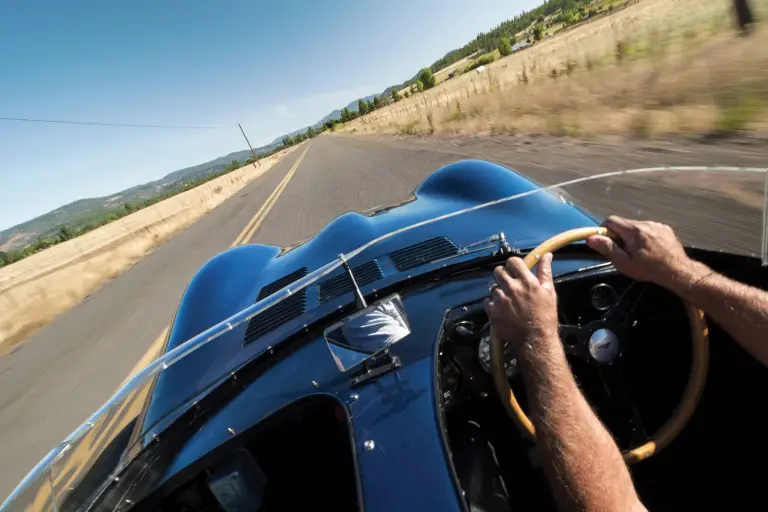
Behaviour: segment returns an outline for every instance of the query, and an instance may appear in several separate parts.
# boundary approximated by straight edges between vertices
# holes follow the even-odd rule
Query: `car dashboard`
[[[442,410],[447,411],[471,398],[492,392],[490,337],[490,324],[481,299],[450,309],[442,329],[441,348],[439,355],[441,398]],[[604,312],[613,307],[633,280],[619,274],[610,265],[602,265],[589,270],[570,274],[556,279],[556,288],[558,295],[558,319],[561,324],[586,324],[599,318]],[[509,346],[505,346],[505,368],[508,379],[519,376],[520,369],[515,355]],[[565,338],[564,343],[570,342]]]
[[[536,509],[554,507],[535,449],[508,415],[499,398],[491,372],[490,347],[490,328],[482,297],[447,310],[441,329],[437,350],[438,406],[445,433],[449,456],[459,485],[469,506],[489,510],[509,510],[514,499]],[[628,384],[628,391],[636,400],[648,430],[640,434],[645,441],[669,416],[677,405],[687,381],[687,369],[690,362],[690,335],[684,308],[680,300],[665,290],[651,285],[639,284],[638,309],[627,339],[622,339],[619,358]],[[610,265],[600,265],[560,275],[555,281],[558,298],[558,317],[560,325],[583,325],[597,321],[633,287],[634,280],[620,274]],[[573,340],[561,331],[561,339],[576,382],[597,414],[615,436],[622,450],[638,442],[638,434],[625,425],[625,418],[615,410],[610,391],[595,366],[570,356],[567,347]],[[526,393],[516,357],[511,347],[506,345],[504,365],[509,385],[526,411]]]

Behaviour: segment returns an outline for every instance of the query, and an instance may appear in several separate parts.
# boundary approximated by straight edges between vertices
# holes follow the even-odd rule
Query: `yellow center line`
[[[246,236],[241,241],[242,244],[248,243],[265,219],[277,202],[301,163],[309,148],[309,144],[287,175],[286,178],[275,191],[255,217],[256,220]]]
[[[309,143],[304,151],[287,174],[270,195],[265,202],[254,216],[240,233],[230,247],[230,248],[247,243],[252,237],[258,229],[272,209],[294,175],[307,152],[311,143]],[[121,387],[132,377],[140,371],[159,355],[165,343],[171,325],[167,325],[127,376],[120,386]]]
[[[277,192],[290,177],[292,173],[289,171],[283,179],[278,185],[270,194],[265,202],[253,217],[249,221],[230,246],[230,248],[236,247],[241,244],[242,240],[247,232],[249,231],[253,224],[260,217],[261,213]]]
[[[235,240],[230,247],[231,248],[246,243],[252,235],[245,237],[246,233],[250,232],[253,226],[262,216],[265,210],[272,202],[276,195],[278,196],[285,187],[295,173],[298,166],[309,148],[309,144],[302,154],[297,160],[294,165],[275,189],[270,195],[262,206],[248,223]]]

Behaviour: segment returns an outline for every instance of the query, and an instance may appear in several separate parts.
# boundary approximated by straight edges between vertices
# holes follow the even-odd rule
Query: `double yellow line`
[[[277,201],[296,172],[300,164],[307,152],[311,143],[308,143],[306,148],[290,170],[254,216],[240,233],[229,248],[248,243],[273,208]],[[128,376],[123,382],[121,386],[134,375],[140,371],[154,359],[159,356],[166,339],[170,325],[164,328],[164,329],[135,366]]]
[[[309,144],[307,147],[277,187],[270,195],[266,201],[230,246],[230,248],[247,243],[248,243],[272,209],[297,170],[301,162],[309,149]]]

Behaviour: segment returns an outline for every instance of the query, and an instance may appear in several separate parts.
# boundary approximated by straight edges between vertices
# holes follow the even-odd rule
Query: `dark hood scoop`
[[[279,303],[252,318],[249,322],[244,338],[243,345],[251,343],[266,333],[299,316],[306,311],[307,299],[307,289],[305,288],[300,291],[284,299]],[[308,267],[303,267],[263,287],[258,295],[257,302],[265,298],[307,275]]]
[[[436,237],[390,253],[390,257],[398,271],[404,271],[441,259],[458,254],[459,250],[457,246],[451,240],[446,237]]]

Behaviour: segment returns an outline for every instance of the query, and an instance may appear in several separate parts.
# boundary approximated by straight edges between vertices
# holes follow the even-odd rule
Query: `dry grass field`
[[[261,161],[261,167],[246,166],[202,185],[129,215],[81,236],[49,248],[13,264],[0,269],[0,354],[6,353],[27,336],[91,294],[105,282],[127,269],[156,247],[190,225],[272,167],[287,152],[282,152]]]
[[[461,70],[465,68],[478,54],[473,54],[458,61],[435,73],[436,84],[439,84],[447,80],[450,73],[457,70]],[[399,91],[401,94],[410,88],[407,88]]]
[[[746,38],[735,33],[730,1],[723,0],[642,0],[612,14],[588,21],[487,66],[483,73],[470,72],[340,127],[346,132],[404,134],[507,134],[530,133],[578,136],[606,133],[643,137],[672,133],[713,134],[743,131],[768,133],[768,30],[760,25],[768,18],[768,0],[752,0],[759,22],[753,34]]]

